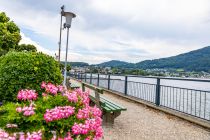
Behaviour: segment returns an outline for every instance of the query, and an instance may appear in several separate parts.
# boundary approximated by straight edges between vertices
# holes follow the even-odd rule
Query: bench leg
[[[114,119],[120,115],[122,113],[120,112],[106,112],[103,116],[103,122],[106,124],[112,124],[113,126],[114,123]]]

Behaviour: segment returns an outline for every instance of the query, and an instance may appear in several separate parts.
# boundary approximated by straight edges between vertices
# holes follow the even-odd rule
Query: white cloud
[[[207,30],[210,29],[209,18],[210,1],[206,0],[178,0],[174,1],[162,0],[134,0],[130,1],[126,0],[103,0],[99,1],[93,0],[87,0],[82,3],[75,1],[67,4],[66,7],[74,7],[77,17],[73,20],[72,27],[70,30],[69,47],[69,61],[82,61],[92,63],[98,63],[109,60],[116,59],[132,62],[138,62],[147,59],[152,59],[170,56],[196,49],[204,47],[209,43],[208,39],[210,34]],[[38,9],[34,8],[33,5],[27,5],[22,1],[8,1],[0,0],[0,9],[5,12],[20,26],[28,29],[32,31],[32,34],[41,35],[52,40],[56,40],[58,43],[60,18],[59,11],[59,6],[57,3],[57,9],[46,10],[45,6],[41,7]],[[57,49],[55,47],[50,50],[46,49],[46,46],[41,46],[31,38],[27,37],[22,33],[23,40],[20,42],[28,42],[37,46],[39,50],[54,56]],[[62,50],[61,56],[63,60],[65,55],[66,31],[63,31]],[[114,21],[106,19],[107,17],[111,17]],[[46,3],[53,3],[50,1],[46,1]]]
[[[21,33],[21,42],[20,40],[19,44],[30,44],[34,45],[37,49],[37,51],[45,53],[49,55],[53,56],[54,52],[44,48],[45,47],[40,46],[37,42],[34,41],[30,38],[25,36],[25,34],[21,32],[20,35]]]

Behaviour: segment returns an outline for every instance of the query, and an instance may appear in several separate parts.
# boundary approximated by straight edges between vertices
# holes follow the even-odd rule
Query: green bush
[[[42,53],[30,52],[10,52],[4,56],[0,57],[0,100],[4,102],[7,101],[17,101],[16,97],[19,90],[22,89],[29,88],[37,90],[35,91],[40,91],[40,87],[39,84],[43,81],[50,82],[54,84],[60,84],[62,81],[62,77],[61,72],[59,68],[59,64],[53,59],[53,57],[46,55]]]

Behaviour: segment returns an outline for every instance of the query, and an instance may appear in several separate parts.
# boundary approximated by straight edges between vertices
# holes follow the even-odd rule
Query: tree
[[[15,49],[15,48],[18,44],[21,39],[20,30],[18,26],[12,21],[10,21],[10,18],[6,16],[7,15],[3,12],[1,13],[0,14],[0,56],[5,54],[9,51]]]
[[[30,44],[19,44],[21,45],[17,45],[15,48],[16,51],[29,51],[36,52],[37,50],[35,46]]]
[[[65,63],[62,63],[61,61],[60,65],[60,69],[63,70],[64,70],[65,66]],[[69,64],[67,64],[67,71],[70,71],[71,69],[71,65]]]

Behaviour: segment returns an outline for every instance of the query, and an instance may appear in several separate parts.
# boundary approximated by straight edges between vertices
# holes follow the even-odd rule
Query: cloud
[[[42,52],[49,55],[53,56],[53,54],[54,52],[44,48],[45,47],[40,46],[37,42],[34,41],[30,38],[25,36],[25,34],[21,32],[20,35],[21,33],[21,42],[20,40],[19,44],[30,44],[34,45],[37,49],[38,52]]]
[[[41,0],[34,1],[30,0],[26,1],[8,1],[0,0],[0,9],[8,14],[21,28],[30,30],[30,33],[24,35],[24,39],[37,45],[40,50],[51,55],[57,53],[58,48],[57,41],[58,43],[60,21],[59,8],[65,2],[67,10],[75,12],[77,16],[73,21],[70,31],[68,61],[83,61],[93,64],[114,59],[124,60],[130,62],[138,62],[147,59],[153,59],[162,57],[166,57],[204,47],[209,45],[210,27],[210,2],[207,0],[178,0],[174,1],[162,0],[132,0],[132,2],[127,0],[102,0],[98,1],[94,0],[85,0],[81,3],[73,0],[55,0],[52,3],[50,0],[40,1]],[[66,39],[66,30],[63,30],[62,38],[62,60],[64,60]],[[37,41],[32,35],[36,35],[45,38],[47,38],[55,44],[49,47],[49,42],[43,39]]]

